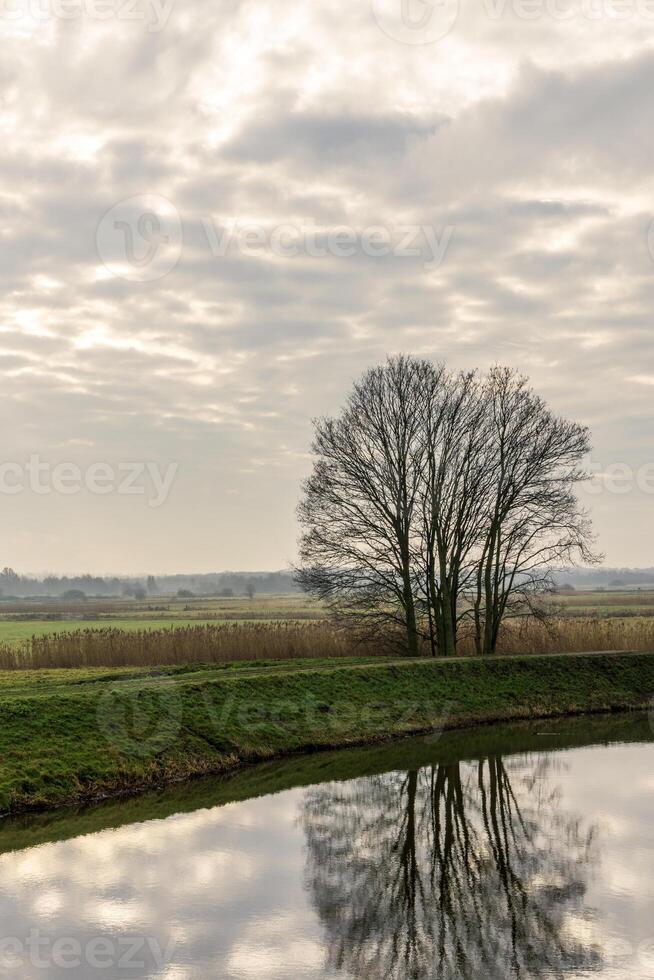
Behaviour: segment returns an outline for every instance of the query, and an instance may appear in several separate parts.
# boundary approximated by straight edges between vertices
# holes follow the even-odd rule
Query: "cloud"
[[[255,0],[216,5],[197,0],[174,6],[161,32],[128,21],[0,21],[3,49],[0,274],[0,394],[7,460],[39,452],[58,458],[68,446],[82,463],[140,459],[180,462],[180,475],[165,507],[147,514],[137,499],[1,497],[7,526],[6,561],[23,569],[139,569],[276,567],[295,556],[295,497],[306,470],[311,416],[336,411],[357,372],[391,352],[411,351],[466,366],[504,361],[523,368],[556,409],[591,423],[599,462],[646,463],[650,445],[652,348],[650,327],[654,277],[647,232],[653,215],[651,103],[654,59],[641,18],[556,21],[544,14],[535,22],[522,20],[509,4],[494,18],[482,1],[463,5],[455,29],[436,45],[402,45],[381,32],[366,4],[264,5]],[[177,210],[184,235],[179,259],[167,276],[146,283],[117,278],[103,266],[96,242],[98,224],[117,202],[140,195],[161,195]],[[615,564],[651,564],[650,499],[638,495],[595,506],[601,543]],[[357,245],[352,255],[279,254],[268,244],[254,255],[234,244],[221,255],[207,236],[207,222],[215,230],[291,226],[304,243],[308,229],[322,248],[339,225],[354,230]],[[453,230],[441,263],[428,268],[425,254],[366,255],[361,233],[379,225],[397,245],[405,227]],[[62,524],[77,529],[74,548],[52,529]],[[252,477],[252,459],[268,461]]]
[[[368,113],[331,115],[328,111],[298,112],[290,109],[271,121],[266,111],[258,120],[247,125],[225,148],[226,158],[244,162],[269,163],[274,160],[295,160],[319,172],[332,169],[377,167],[381,164],[389,165],[398,157],[402,157],[416,140],[425,139],[436,131],[438,123],[411,117],[398,112],[379,116]]]

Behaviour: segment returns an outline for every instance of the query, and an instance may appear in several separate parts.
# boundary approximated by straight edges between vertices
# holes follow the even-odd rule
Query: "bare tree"
[[[305,486],[298,514],[303,528],[298,577],[303,587],[320,597],[337,617],[358,627],[401,636],[407,653],[417,655],[426,639],[433,654],[454,655],[462,628],[473,632],[479,654],[494,653],[505,618],[542,614],[541,596],[551,588],[550,567],[592,560],[590,522],[576,501],[575,487],[585,475],[579,465],[590,447],[587,428],[555,416],[516,371],[497,367],[484,379],[475,372],[455,375],[429,361],[401,356],[365,373],[353,390],[340,417],[315,422],[314,469]]]

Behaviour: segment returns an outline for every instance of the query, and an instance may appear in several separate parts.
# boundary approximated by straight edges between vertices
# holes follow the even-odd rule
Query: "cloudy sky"
[[[336,411],[353,378],[365,367],[399,350],[448,360],[453,367],[507,363],[523,369],[556,410],[587,422],[593,429],[595,482],[585,492],[609,563],[654,565],[652,410],[654,367],[651,316],[654,282],[652,91],[654,87],[654,4],[647,0],[459,0],[314,0],[310,3],[209,0],[3,0],[0,17],[2,259],[0,305],[3,441],[0,477],[3,550],[0,562],[24,571],[153,571],[276,568],[295,558],[297,487],[309,468],[310,417]]]

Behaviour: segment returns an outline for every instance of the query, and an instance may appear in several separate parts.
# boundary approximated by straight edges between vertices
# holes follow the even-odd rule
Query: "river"
[[[149,977],[170,980],[316,980],[326,978],[453,978],[597,978],[601,980],[654,977],[654,738],[648,716],[633,715],[497,726],[283,761],[253,768],[228,779],[208,780],[79,812],[64,812],[12,820],[0,825],[0,977]]]

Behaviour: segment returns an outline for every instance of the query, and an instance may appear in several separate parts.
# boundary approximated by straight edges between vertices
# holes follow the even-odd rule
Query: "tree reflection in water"
[[[438,977],[448,980],[564,977],[567,972],[601,968],[601,951],[579,924],[593,915],[584,905],[588,868],[594,856],[594,832],[583,827],[579,819],[562,812],[548,759],[540,756],[508,761],[493,756],[474,763],[440,764],[403,773],[392,773],[313,788],[307,792],[303,813],[308,848],[307,883],[327,935],[330,966],[366,980]]]

